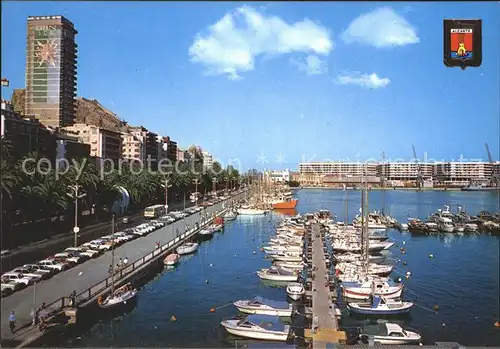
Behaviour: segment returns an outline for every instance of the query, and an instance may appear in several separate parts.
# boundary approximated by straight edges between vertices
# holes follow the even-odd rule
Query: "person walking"
[[[11,332],[12,333],[16,332],[15,331],[15,323],[16,319],[14,311],[11,311],[10,315],[9,313],[9,324]]]
[[[128,265],[128,259],[126,256],[123,260],[123,268],[126,268]]]
[[[120,256],[118,263],[118,268],[121,269],[123,264],[122,258]]]

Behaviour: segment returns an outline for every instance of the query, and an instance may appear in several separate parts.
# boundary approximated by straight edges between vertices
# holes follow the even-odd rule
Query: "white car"
[[[168,215],[163,215],[165,216],[162,216],[158,219],[162,222],[165,222],[166,224],[170,224],[176,221],[176,219]]]
[[[3,291],[7,289],[7,290],[11,290],[11,292],[14,292],[26,287],[26,284],[17,281],[12,279],[2,277],[1,280],[1,290]]]
[[[119,232],[112,235],[117,239],[122,242],[127,242],[135,238],[135,236],[127,234],[123,232]]]
[[[147,233],[154,231],[154,227],[151,226],[145,223],[144,223],[135,227],[135,229],[142,230],[143,230]]]
[[[89,257],[90,258],[97,257],[100,253],[99,251],[90,249],[83,247],[72,247],[65,249],[66,252],[75,253],[80,253],[81,255],[85,255]]]
[[[62,259],[71,263],[77,264],[81,263],[87,259],[88,259],[88,256],[78,256],[77,254],[69,252],[62,252],[54,255],[54,258],[58,259]]]
[[[107,251],[111,249],[112,247],[112,245],[111,244],[99,239],[97,240],[93,240],[82,245],[87,246],[93,249],[103,250]]]
[[[17,282],[23,283],[27,286],[33,284],[35,281],[35,279],[31,277],[25,276],[22,274],[13,272],[9,272],[2,275],[1,278],[5,278],[16,281]]]
[[[10,272],[22,274],[24,276],[33,278],[35,282],[42,281],[40,280],[45,279],[49,276],[45,276],[44,274],[37,273],[34,271],[30,269],[22,267],[18,267],[14,269]]]
[[[38,262],[38,264],[55,270],[57,271],[61,271],[65,270],[69,268],[69,264],[54,260],[46,259]]]
[[[137,227],[133,229],[133,234],[138,236],[142,236],[147,235],[150,231],[150,230],[144,227],[142,228],[137,228]]]
[[[165,224],[164,223],[157,220],[154,220],[150,221],[150,223],[151,224],[157,228],[165,227],[164,226]]]
[[[101,236],[100,240],[102,240],[111,244],[113,241],[116,245],[115,246],[121,245],[124,241],[123,239],[119,239],[118,237],[111,235]]]
[[[54,269],[48,268],[48,267],[36,264],[27,264],[23,265],[23,268],[26,268],[37,274],[39,274],[45,276],[45,278],[49,278],[53,275],[54,275],[56,271]]]

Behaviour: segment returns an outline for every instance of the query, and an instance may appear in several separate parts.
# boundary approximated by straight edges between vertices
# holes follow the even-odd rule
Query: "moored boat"
[[[346,298],[355,299],[369,299],[371,295],[376,296],[382,296],[386,298],[397,298],[401,297],[404,288],[404,284],[400,283],[394,285],[383,279],[377,278],[369,279],[371,278],[367,278],[361,282],[345,282],[341,284],[342,293]]]
[[[231,210],[226,213],[225,214],[223,218],[224,218],[224,221],[231,221],[236,219],[237,217],[237,212],[233,210]]]
[[[179,254],[173,253],[171,254],[169,254],[164,260],[164,264],[168,266],[172,266],[178,263],[180,257]]]
[[[279,267],[272,267],[268,269],[262,269],[256,272],[261,279],[267,280],[278,281],[297,281],[298,277],[298,272],[294,271],[296,272],[289,271]]]
[[[277,200],[279,201],[272,202],[272,205],[273,209],[293,209],[297,206],[298,200],[296,199],[287,199],[283,198],[282,200]]]
[[[193,253],[198,250],[198,243],[190,242],[188,242],[180,246],[176,249],[177,254],[182,255]]]
[[[288,317],[291,316],[293,310],[292,305],[286,302],[275,301],[263,298],[259,296],[253,299],[249,300],[239,300],[233,303],[238,309],[240,311],[244,313],[251,314],[271,315]]]
[[[405,302],[383,297],[373,296],[373,301],[369,303],[348,303],[347,307],[351,312],[359,314],[368,315],[395,315],[404,314],[409,312],[413,306],[413,302]]]
[[[305,294],[305,289],[304,287],[301,283],[293,282],[287,285],[286,291],[289,297],[294,300],[300,300]]]
[[[265,340],[286,341],[290,333],[290,326],[283,323],[277,316],[261,315],[251,315],[244,319],[235,318],[224,320],[220,324],[230,333],[239,336],[249,338]]]
[[[392,323],[387,323],[374,326],[366,326],[360,331],[359,338],[363,343],[368,344],[372,337],[374,344],[389,345],[419,344],[421,341],[421,336],[416,332],[401,328],[399,325]]]
[[[267,211],[263,209],[251,208],[247,206],[243,206],[237,210],[237,213],[240,215],[264,215],[268,212]]]
[[[107,309],[113,308],[117,308],[131,302],[136,298],[137,294],[137,289],[133,288],[130,283],[125,284],[113,292],[107,297],[103,300],[101,296],[98,297],[98,303],[99,307]]]

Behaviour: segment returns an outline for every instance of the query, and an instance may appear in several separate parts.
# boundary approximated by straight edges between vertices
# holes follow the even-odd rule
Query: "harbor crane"
[[[498,171],[498,167],[500,167],[500,164],[496,164],[491,154],[489,147],[487,143],[485,143],[485,147],[487,152],[489,163],[491,164],[492,168],[492,173],[490,181],[490,186],[495,187],[499,187],[500,177]]]
[[[423,186],[423,180],[421,170],[421,165],[419,160],[417,157],[416,151],[413,143],[412,145],[413,153],[415,160],[417,164],[417,174],[416,179],[417,191],[421,191]]]

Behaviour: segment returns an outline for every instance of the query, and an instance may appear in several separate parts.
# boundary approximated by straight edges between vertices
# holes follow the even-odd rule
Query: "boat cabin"
[[[284,301],[276,301],[263,298],[264,297],[257,296],[247,305],[254,307],[263,307],[261,306],[271,307],[275,309],[289,309],[290,307],[289,303]]]
[[[275,316],[263,315],[251,315],[246,318],[242,320],[238,323],[238,327],[249,328],[247,329],[255,328],[256,326],[268,331],[285,332],[288,326],[284,324],[284,323],[280,321],[279,317]]]
[[[295,275],[296,273],[285,270],[281,268],[277,268],[271,267],[271,268],[267,270],[267,274],[272,275]]]

